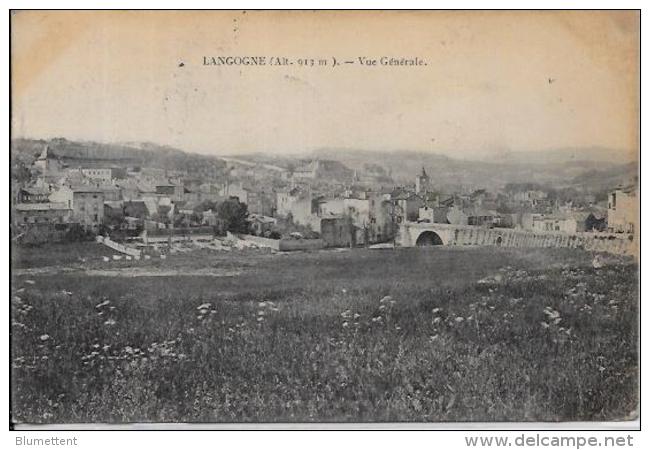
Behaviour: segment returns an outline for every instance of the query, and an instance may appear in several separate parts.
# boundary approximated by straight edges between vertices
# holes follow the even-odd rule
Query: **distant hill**
[[[380,165],[391,171],[392,178],[401,183],[413,183],[414,177],[424,167],[429,174],[435,186],[472,185],[489,188],[499,187],[509,183],[533,182],[543,184],[548,184],[558,187],[571,186],[576,178],[584,174],[602,175],[611,170],[615,173],[623,173],[627,170],[620,168],[621,164],[597,159],[582,159],[590,150],[567,152],[560,150],[551,152],[548,158],[543,157],[541,152],[532,156],[530,160],[517,155],[511,159],[502,155],[491,160],[470,160],[456,159],[443,155],[409,151],[381,152],[374,152],[363,150],[341,149],[322,149],[314,152],[317,157],[340,160],[351,168],[358,169],[370,162]],[[626,161],[628,169],[637,165]],[[599,154],[607,153],[603,149]]]
[[[632,182],[637,172],[637,162],[616,159],[622,153],[598,147],[578,149],[561,149],[544,152],[516,153],[500,153],[489,159],[465,160],[437,154],[404,150],[389,152],[380,152],[356,149],[324,148],[302,155],[258,153],[223,158],[189,153],[171,147],[148,143],[110,144],[74,141],[59,138],[48,140],[18,139],[12,141],[11,150],[12,167],[19,162],[28,167],[46,145],[70,167],[109,167],[115,165],[153,167],[170,170],[185,170],[198,177],[223,177],[232,166],[257,167],[268,172],[270,177],[277,177],[285,170],[291,172],[317,159],[321,161],[336,161],[338,165],[332,168],[332,179],[349,179],[354,169],[362,175],[372,168],[373,173],[383,173],[396,184],[412,184],[424,166],[435,188],[452,190],[459,186],[492,189],[500,188],[509,183],[536,183],[556,188],[573,188],[596,192]]]
[[[226,162],[216,157],[187,153],[171,147],[148,143],[136,144],[108,144],[93,142],[72,141],[62,138],[57,138],[48,140],[14,139],[11,144],[11,159],[17,161],[21,161],[26,164],[31,164],[47,145],[50,151],[70,167],[105,167],[118,166],[151,167],[169,170],[186,170],[190,173],[215,173],[225,170]]]
[[[497,152],[481,159],[497,162],[520,163],[549,164],[554,164],[577,163],[581,164],[590,163],[614,163],[619,164],[633,162],[633,156],[630,152],[599,146],[592,146],[588,147],[568,147],[538,151],[518,152],[510,151]]]
[[[508,183],[523,183],[532,182],[557,188],[574,187],[592,191],[614,187],[624,181],[628,173],[635,172],[636,162],[618,161],[617,152],[604,148],[595,147],[579,149],[561,149],[544,152],[516,153],[501,153],[488,160],[484,159],[469,160],[449,157],[444,155],[404,150],[399,150],[392,152],[381,152],[355,149],[329,148],[318,149],[309,154],[311,159],[336,160],[350,168],[362,172],[369,165],[381,166],[392,178],[396,184],[413,184],[415,175],[424,168],[430,176],[435,187],[452,189],[456,186],[473,186],[491,189],[499,188]],[[304,164],[305,156],[264,154],[258,153],[239,157],[252,162],[278,165],[290,169]]]
[[[627,163],[629,164],[617,165],[608,169],[596,170],[589,170],[575,177],[571,180],[571,184],[576,187],[591,191],[598,191],[618,186],[626,186],[635,183],[638,179],[638,167],[636,163]]]

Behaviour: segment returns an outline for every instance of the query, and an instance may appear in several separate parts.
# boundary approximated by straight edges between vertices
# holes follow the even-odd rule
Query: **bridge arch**
[[[429,246],[444,245],[443,241],[439,234],[434,231],[429,230],[425,230],[420,233],[417,238],[415,244],[417,246]]]

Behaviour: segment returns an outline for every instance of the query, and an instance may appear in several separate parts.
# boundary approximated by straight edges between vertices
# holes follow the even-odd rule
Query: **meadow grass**
[[[637,264],[621,258],[597,269],[591,265],[593,254],[571,249],[414,248],[393,250],[363,250],[272,255],[253,252],[221,254],[204,251],[172,256],[166,261],[136,262],[152,268],[238,268],[239,276],[91,277],[80,271],[12,276],[12,419],[18,422],[282,422],[337,421],[374,422],[625,420],[635,416],[638,402],[638,307]],[[20,253],[20,267],[55,265],[56,261],[33,249]],[[97,244],[81,244],[70,264],[85,251],[94,256]],[[93,259],[88,264],[103,267]]]

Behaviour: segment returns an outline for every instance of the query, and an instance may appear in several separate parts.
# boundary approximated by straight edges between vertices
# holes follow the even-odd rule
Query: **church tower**
[[[430,185],[430,179],[423,166],[421,175],[416,176],[416,193],[419,194],[427,192],[431,190]]]

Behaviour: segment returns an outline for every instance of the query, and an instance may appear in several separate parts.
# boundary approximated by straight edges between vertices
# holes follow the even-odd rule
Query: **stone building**
[[[639,202],[636,188],[629,187],[624,189],[616,189],[608,195],[608,208],[607,215],[608,229],[613,232],[635,233],[639,210]]]

